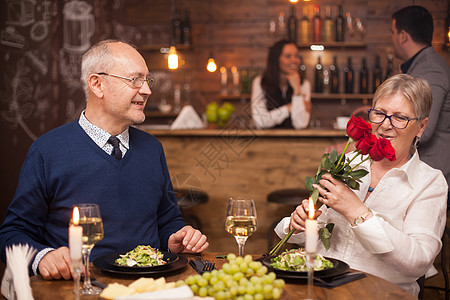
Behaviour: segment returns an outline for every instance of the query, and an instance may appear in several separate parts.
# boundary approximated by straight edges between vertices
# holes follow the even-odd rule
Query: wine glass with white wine
[[[84,281],[83,286],[81,289],[81,295],[95,295],[100,294],[102,290],[100,288],[92,286],[90,279],[89,272],[89,259],[91,251],[95,244],[103,239],[104,234],[103,229],[103,224],[101,216],[99,207],[97,204],[87,203],[84,203],[76,205],[79,209],[80,214],[80,218],[79,225],[83,228],[82,239],[82,247],[83,261],[85,270],[84,275]]]
[[[233,235],[238,243],[239,251],[239,256],[244,256],[244,246],[247,238],[255,232],[257,228],[257,222],[256,209],[255,204],[253,199],[237,198],[231,198],[228,203],[227,214],[225,226],[226,231]]]

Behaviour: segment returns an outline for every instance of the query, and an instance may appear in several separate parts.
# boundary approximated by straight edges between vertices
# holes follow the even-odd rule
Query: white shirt
[[[261,129],[266,128],[270,128],[282,123],[286,119],[291,116],[292,125],[296,129],[302,129],[308,126],[310,118],[310,113],[305,110],[304,101],[310,101],[311,97],[311,86],[309,81],[305,79],[301,87],[301,95],[293,95],[291,100],[292,104],[290,114],[288,109],[285,105],[269,111],[267,108],[267,101],[266,96],[261,86],[261,83],[262,75],[255,77],[252,84],[252,92],[251,99],[252,115],[253,121],[256,127]]]
[[[352,227],[343,215],[324,205],[319,209],[323,212],[319,219],[319,227],[323,227],[326,223],[335,223],[330,248],[327,252],[320,241],[318,246],[319,254],[341,260],[349,264],[351,268],[366,272],[396,283],[417,297],[419,290],[416,280],[423,275],[431,267],[434,260],[441,248],[441,238],[446,222],[447,199],[448,187],[442,172],[432,168],[420,160],[417,151],[412,158],[401,167],[392,169],[385,174],[365,202],[365,205],[373,211],[374,215],[359,226]],[[360,189],[353,192],[364,202],[371,178],[370,173],[361,179]],[[288,234],[290,217],[286,217],[278,224],[274,231],[282,238]],[[290,242],[299,244],[304,242],[304,232],[292,235]],[[363,168],[370,172],[370,161],[362,163]],[[351,153],[349,157],[355,154]]]

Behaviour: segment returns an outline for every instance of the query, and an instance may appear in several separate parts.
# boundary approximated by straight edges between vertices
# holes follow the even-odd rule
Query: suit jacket
[[[422,140],[421,144],[418,148],[421,160],[422,160],[434,168],[439,169],[443,172],[448,184],[450,181],[450,87],[450,68],[448,64],[431,46],[420,52],[406,73],[416,77],[420,77],[428,81],[432,91],[433,101],[428,124],[422,136]]]

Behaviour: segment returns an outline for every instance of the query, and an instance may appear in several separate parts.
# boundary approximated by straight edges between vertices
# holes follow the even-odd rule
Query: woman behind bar
[[[317,213],[320,228],[327,223],[335,223],[330,248],[327,252],[320,242],[317,253],[347,262],[351,268],[363,271],[380,277],[395,283],[417,297],[419,290],[416,280],[427,272],[442,247],[441,239],[446,221],[447,192],[448,187],[442,172],[432,168],[420,160],[414,141],[421,136],[427,124],[432,100],[430,87],[425,80],[402,74],[390,78],[379,87],[374,96],[373,109],[369,110],[369,120],[372,126],[372,133],[379,138],[388,138],[396,152],[396,160],[366,161],[361,166],[369,172],[362,180],[359,190],[352,190],[329,174],[325,174],[317,187],[320,193],[319,200],[324,204]],[[285,218],[277,225],[275,231],[282,238],[293,228],[297,230],[291,238],[290,242],[303,244],[305,223],[307,217],[308,201],[304,200],[289,217]],[[353,165],[358,163],[356,158]]]
[[[253,82],[251,100],[252,112],[252,116],[254,123],[257,128],[292,128],[299,129],[306,128],[309,123],[311,108],[310,95],[311,97],[311,86],[308,80],[301,77],[299,72],[300,60],[298,48],[296,44],[285,40],[281,40],[274,44],[269,51],[267,66],[263,75],[255,78]]]

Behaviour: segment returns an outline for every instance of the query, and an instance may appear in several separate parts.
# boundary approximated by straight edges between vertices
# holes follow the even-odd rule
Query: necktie
[[[110,137],[107,142],[113,146],[113,149],[111,153],[111,156],[115,157],[118,161],[119,160],[122,158],[122,153],[119,147],[119,139],[115,136],[110,136]]]

